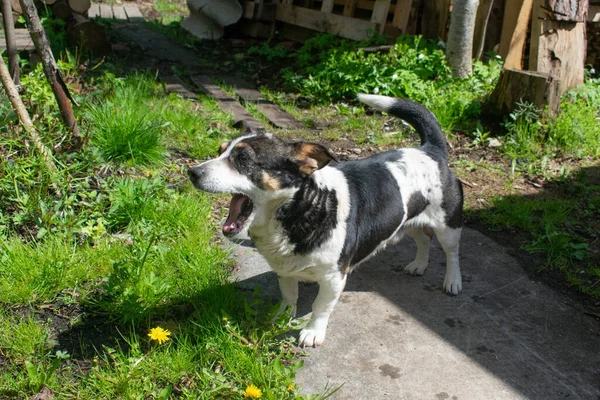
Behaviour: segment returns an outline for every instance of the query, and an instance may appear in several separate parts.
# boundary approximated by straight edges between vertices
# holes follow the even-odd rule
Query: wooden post
[[[2,0],[2,8],[3,21],[6,43],[10,75],[18,89],[20,85],[20,77],[19,64],[18,51],[16,43],[12,7],[10,0]]]
[[[45,75],[52,89],[56,99],[64,122],[71,131],[71,137],[67,145],[68,150],[79,151],[83,145],[83,140],[70,104],[71,97],[61,75],[51,51],[49,42],[42,26],[35,6],[33,0],[20,0],[20,4],[27,23],[27,26],[37,51],[42,60]]]
[[[585,27],[588,9],[588,0],[577,0],[573,1],[561,0],[534,0],[532,21],[529,69],[556,75],[560,78],[560,90],[561,94],[573,87],[583,83],[584,75],[584,67],[586,50]]]
[[[484,50],[488,22],[494,1],[495,0],[481,0],[480,4],[478,8],[475,23],[475,27],[473,41],[474,39],[473,48],[473,59],[480,60],[483,54],[483,48]]]
[[[505,10],[502,29],[499,51],[499,55],[505,60],[504,67],[511,69],[523,69],[522,63],[524,48],[527,36],[527,32],[532,10],[533,0],[506,0]]]
[[[395,9],[393,19],[393,26],[401,30],[403,34],[407,34],[407,28],[411,11],[413,0],[397,0],[396,8]]]

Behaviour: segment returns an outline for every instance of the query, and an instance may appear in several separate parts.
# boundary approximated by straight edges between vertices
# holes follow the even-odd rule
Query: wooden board
[[[277,9],[276,19],[280,21],[325,33],[329,33],[353,40],[363,40],[368,38],[368,31],[378,31],[378,24],[370,21],[366,21],[342,16],[290,5],[280,4]]]
[[[123,5],[114,5],[112,6],[113,10],[114,18],[118,20],[127,20],[127,16],[124,8]]]
[[[162,76],[161,74],[161,79],[165,84],[165,88],[168,93],[174,93],[179,95],[187,99],[196,100],[198,96],[194,93],[187,89],[183,81],[176,75]]]
[[[238,96],[248,102],[252,102],[261,113],[276,127],[284,129],[303,129],[303,124],[291,115],[280,108],[280,107],[268,100],[257,90],[249,83],[241,79],[228,76],[220,77],[220,79],[227,85],[232,86]]]
[[[34,50],[35,48],[32,40],[27,29],[14,29],[16,44],[18,51],[27,50]],[[6,41],[4,35],[3,30],[0,30],[0,50],[6,50]]]
[[[225,92],[217,85],[213,83],[212,79],[205,75],[192,75],[191,80],[197,85],[199,89],[215,98],[218,102],[220,107],[223,111],[232,115],[234,123],[234,126],[241,126],[247,132],[255,132],[262,131],[265,129],[263,125],[250,114],[232,97]]]
[[[98,4],[92,4],[89,10],[88,11],[88,17],[91,19],[100,17],[100,5]]]
[[[397,0],[397,2],[394,13],[393,20],[393,26],[401,30],[402,33],[406,34],[413,1],[414,0]]]
[[[371,22],[377,23],[379,28],[378,33],[382,34],[386,24],[388,15],[390,10],[391,0],[376,0],[374,6],[373,11],[371,17]]]
[[[124,8],[128,18],[130,22],[140,22],[144,20],[144,18],[139,9],[136,3],[132,3],[128,2],[127,3],[123,3],[123,8]]]
[[[103,19],[111,19],[113,18],[113,14],[112,7],[110,4],[105,4],[103,3],[99,5],[100,9],[100,17]]]
[[[506,0],[506,4],[499,50],[499,54],[505,61],[504,67],[510,69],[522,69],[523,53],[527,37],[528,26],[531,18],[533,0]]]
[[[590,22],[600,22],[600,5],[590,5],[589,8],[587,21]]]

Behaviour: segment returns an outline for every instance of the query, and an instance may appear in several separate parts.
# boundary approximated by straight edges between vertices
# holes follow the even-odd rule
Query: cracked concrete
[[[600,321],[577,310],[565,296],[527,277],[516,259],[508,255],[501,245],[477,231],[465,229],[461,245],[461,263],[463,278],[463,292],[455,298],[442,293],[444,255],[438,243],[432,247],[430,267],[423,277],[404,276],[402,269],[414,258],[415,246],[410,239],[389,248],[359,268],[349,277],[347,287],[331,318],[325,343],[322,347],[308,350],[304,368],[299,371],[297,379],[303,393],[319,393],[326,385],[343,386],[332,399],[486,399],[600,399]],[[280,299],[276,277],[253,248],[235,245],[234,252],[241,266],[236,278],[240,287],[253,288],[258,285],[265,296]],[[299,315],[308,313],[317,289],[316,284],[300,284]]]

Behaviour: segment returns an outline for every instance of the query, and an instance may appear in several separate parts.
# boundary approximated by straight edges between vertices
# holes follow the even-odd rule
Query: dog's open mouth
[[[253,209],[253,205],[250,199],[246,196],[242,194],[233,194],[229,209],[229,215],[222,228],[224,235],[228,236],[232,236],[237,234],[244,229],[249,216],[251,215]]]

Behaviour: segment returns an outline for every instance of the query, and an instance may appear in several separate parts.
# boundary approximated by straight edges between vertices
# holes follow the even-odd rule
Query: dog
[[[459,260],[459,244],[462,228],[463,193],[461,182],[448,167],[448,151],[445,137],[435,116],[424,107],[411,101],[376,95],[359,94],[358,99],[373,108],[403,119],[415,128],[421,139],[421,146],[382,152],[361,160],[341,162],[322,144],[303,142],[287,142],[271,134],[250,134],[222,144],[219,150],[219,157],[189,169],[188,174],[195,187],[203,191],[232,194],[228,217],[222,228],[224,235],[231,238],[239,237],[247,230],[257,249],[277,274],[282,297],[280,312],[290,306],[295,316],[299,281],[316,281],[319,285],[318,294],[313,304],[311,319],[299,335],[298,346],[317,346],[323,343],[330,316],[344,288],[348,274],[387,245],[398,242],[405,234],[413,238],[417,245],[416,259],[403,270],[409,275],[422,275],[428,267],[430,245],[434,232],[446,255],[446,269],[443,287],[448,294],[457,295],[462,288]]]

